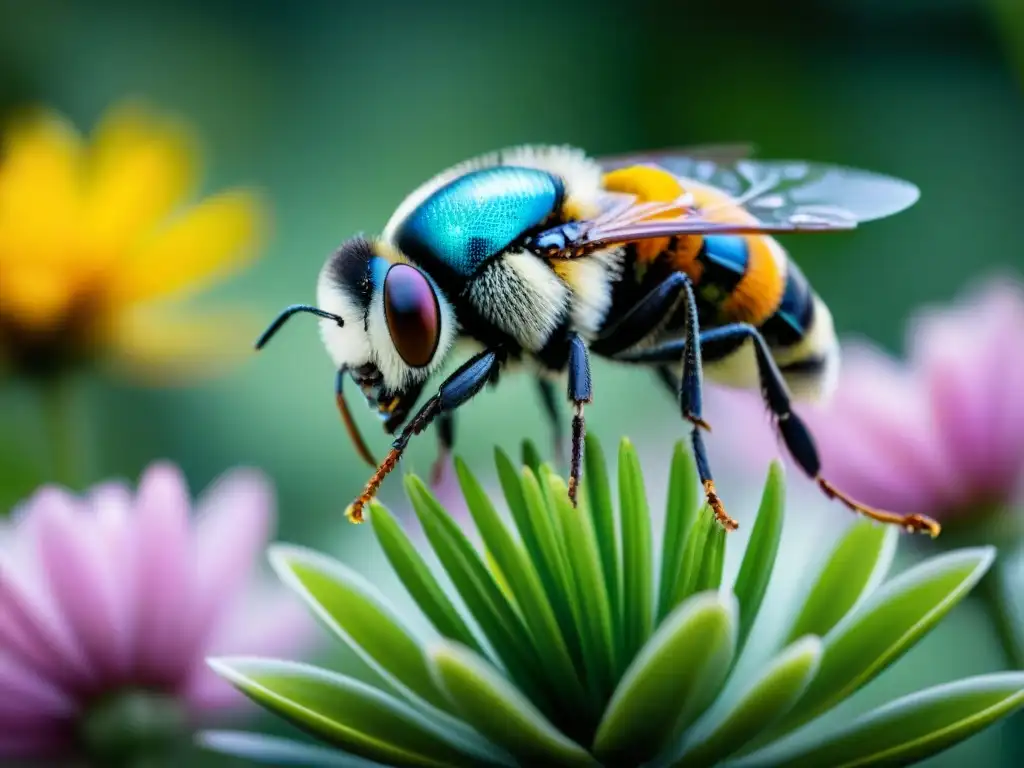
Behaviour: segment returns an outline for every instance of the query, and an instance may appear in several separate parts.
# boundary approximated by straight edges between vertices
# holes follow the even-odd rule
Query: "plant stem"
[[[1009,582],[1004,561],[1005,555],[1001,553],[979,586],[981,595],[1001,645],[1008,664],[1012,670],[1024,670],[1024,617],[1012,607],[1024,601],[1024,596],[1012,594],[1015,586]]]
[[[82,481],[80,464],[81,448],[79,439],[81,423],[75,405],[76,392],[71,379],[67,376],[58,376],[45,385],[43,393],[43,414],[46,424],[46,435],[52,460],[53,481],[70,488],[75,489],[78,483]]]

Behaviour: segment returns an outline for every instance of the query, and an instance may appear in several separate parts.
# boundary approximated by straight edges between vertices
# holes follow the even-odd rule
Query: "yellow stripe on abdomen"
[[[721,307],[725,322],[744,322],[758,326],[767,320],[776,310],[781,302],[785,288],[785,257],[780,245],[773,238],[763,235],[743,235],[747,248],[747,264],[743,275]]]

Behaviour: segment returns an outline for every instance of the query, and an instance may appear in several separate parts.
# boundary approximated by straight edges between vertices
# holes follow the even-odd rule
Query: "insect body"
[[[563,378],[573,411],[569,492],[574,504],[581,472],[585,404],[592,401],[591,355],[652,369],[671,391],[689,428],[694,455],[710,506],[723,526],[736,528],[717,495],[705,450],[702,379],[760,390],[789,453],[826,494],[868,517],[937,535],[939,525],[919,515],[901,516],[868,508],[844,495],[823,478],[813,438],[791,407],[791,398],[826,398],[834,385],[840,355],[829,311],[773,234],[846,230],[910,207],[919,195],[915,185],[875,173],[804,161],[756,161],[731,146],[595,159],[569,147],[523,146],[468,160],[424,183],[401,203],[378,238],[352,237],[327,259],[318,278],[318,307],[298,305],[285,309],[257,342],[258,349],[296,312],[319,314],[323,340],[338,369],[336,388],[338,407],[361,456],[377,469],[348,512],[355,522],[413,436],[437,423],[442,461],[454,438],[453,413],[516,360],[530,364],[557,440],[561,433],[555,382]],[[394,439],[389,455],[378,465],[359,434],[342,392],[346,378],[352,378]],[[449,357],[457,340],[471,342],[476,353],[424,397],[427,383]]]

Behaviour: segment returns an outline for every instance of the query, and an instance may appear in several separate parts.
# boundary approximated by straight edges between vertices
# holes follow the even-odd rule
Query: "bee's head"
[[[404,421],[415,404],[427,379],[444,361],[455,337],[455,316],[450,304],[436,284],[428,275],[385,244],[358,237],[347,241],[327,259],[320,273],[317,288],[317,307],[297,306],[286,309],[256,343],[261,348],[289,316],[299,312],[309,312],[320,316],[321,335],[327,350],[339,372],[339,404],[361,453],[365,451],[350,419],[341,392],[341,379],[347,374],[356,382],[370,406],[379,413],[387,433],[393,433]]]

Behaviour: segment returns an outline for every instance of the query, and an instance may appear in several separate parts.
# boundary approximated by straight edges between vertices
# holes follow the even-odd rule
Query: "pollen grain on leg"
[[[384,479],[396,466],[401,455],[401,451],[396,448],[392,448],[367,483],[362,493],[346,510],[346,517],[353,523],[360,523],[364,521],[363,509],[375,496]]]
[[[702,418],[691,415],[687,415],[686,417],[688,421],[697,427],[709,433],[712,431],[710,424]]]
[[[927,533],[931,538],[937,537],[941,531],[941,527],[939,523],[931,518],[918,514],[901,515],[874,509],[856,501],[838,489],[822,477],[817,477],[817,483],[827,497],[837,500],[852,511],[882,523],[887,524],[897,525],[912,533],[917,532]]]
[[[728,515],[721,500],[716,491],[713,480],[706,480],[704,483],[704,488],[708,503],[712,510],[718,523],[728,531],[735,531],[739,526],[737,521]]]

